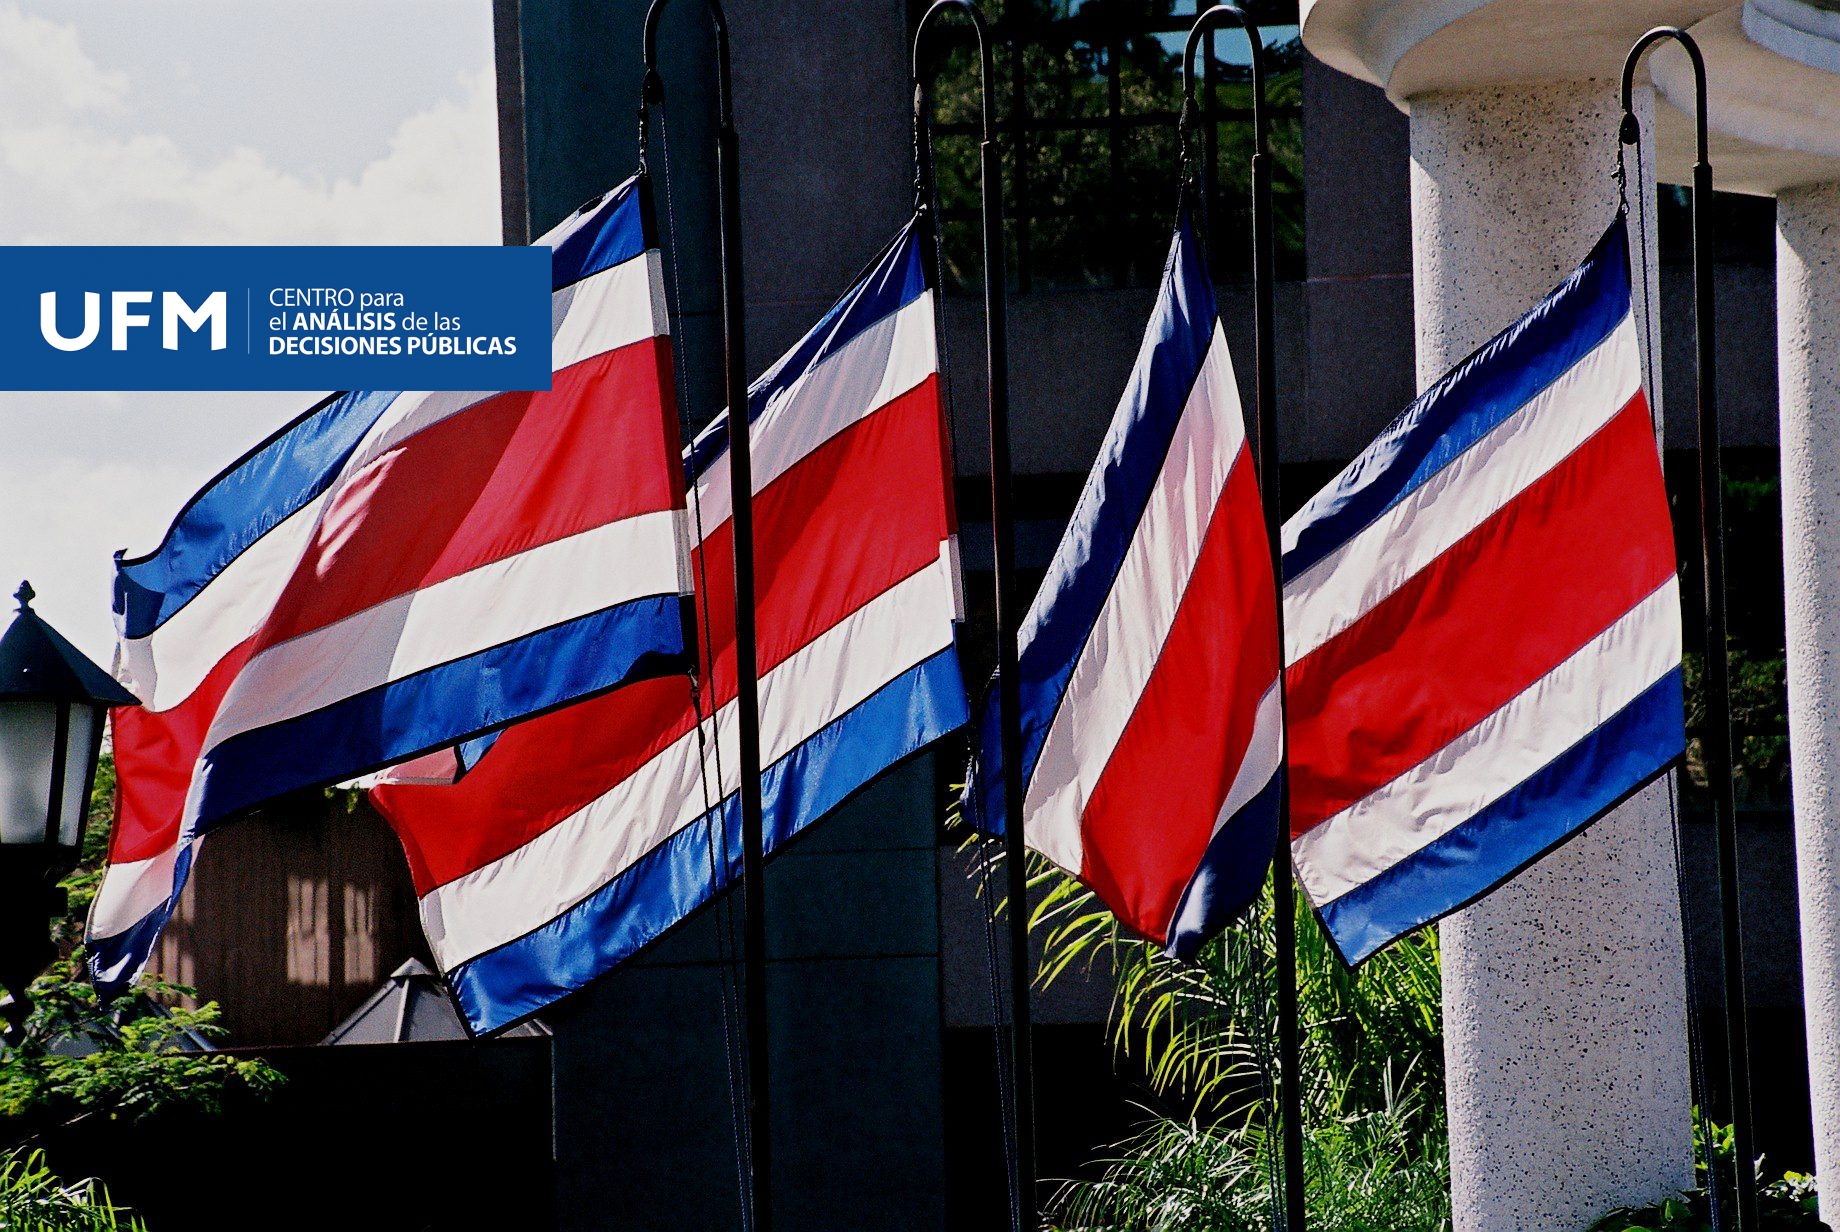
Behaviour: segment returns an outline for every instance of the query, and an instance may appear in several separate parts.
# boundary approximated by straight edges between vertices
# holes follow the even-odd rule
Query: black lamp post
[[[98,765],[106,712],[110,706],[138,704],[136,698],[41,619],[29,606],[35,592],[24,582],[16,593],[20,608],[0,641],[0,983],[13,997],[0,1011],[16,1035],[29,1009],[25,988],[57,955],[49,933],[49,920],[65,911],[65,897],[57,882],[77,864],[81,849],[90,793]]]

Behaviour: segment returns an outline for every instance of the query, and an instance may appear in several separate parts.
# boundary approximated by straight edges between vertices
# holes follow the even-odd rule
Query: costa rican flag
[[[1093,888],[1121,922],[1180,957],[1190,956],[1256,897],[1277,844],[1279,776],[1283,752],[1276,595],[1267,530],[1234,373],[1200,247],[1184,211],[1135,369],[1041,589],[1019,631],[1025,833],[1029,845]],[[1004,830],[1000,750],[994,689],[983,711],[966,806],[973,824],[993,834]]]
[[[967,721],[968,706],[955,649],[955,622],[960,612],[948,445],[939,388],[934,299],[924,272],[918,221],[901,232],[857,285],[750,390],[765,841],[771,852],[887,769]],[[741,851],[735,694],[733,559],[725,417],[719,417],[688,451],[696,606],[707,669],[698,680],[657,680],[508,729],[462,778],[448,786],[384,784],[371,795],[406,847],[428,941],[475,1033],[508,1027],[614,967],[709,900],[738,874]]]
[[[186,879],[201,839],[217,826],[287,792],[338,782],[573,700],[686,666],[684,497],[658,251],[647,243],[641,182],[629,181],[540,241],[553,249],[552,389],[533,393],[345,393],[320,404],[233,465],[190,500],[153,554],[118,561],[115,607],[120,635],[116,675],[144,704],[113,713],[120,796],[108,871],[89,920],[91,974],[101,989],[118,991],[140,970]]]
[[[1293,855],[1300,882],[1342,955],[1351,962],[1487,893],[1666,769],[1684,750],[1680,611],[1672,530],[1653,424],[1642,386],[1623,223],[1619,217],[1580,267],[1536,307],[1437,382],[1284,527],[1284,557]]]

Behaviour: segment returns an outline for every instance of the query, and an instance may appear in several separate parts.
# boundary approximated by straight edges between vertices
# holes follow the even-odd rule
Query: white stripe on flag
[[[1459,826],[1596,730],[1680,663],[1679,582],[1672,578],[1529,688],[1430,757],[1292,841],[1299,880],[1318,909],[1367,882]]]
[[[750,437],[754,490],[758,493],[820,446],[889,402],[915,388],[937,371],[933,299],[930,291],[866,329],[808,371],[772,401],[754,422]],[[721,524],[731,515],[727,452],[717,457],[698,480],[698,496],[705,535]]]
[[[170,847],[145,860],[110,865],[92,904],[88,931],[98,937],[110,937],[127,930],[165,903],[172,894],[174,869],[180,847]]]
[[[1285,583],[1287,662],[1293,664],[1350,626],[1576,450],[1623,409],[1641,386],[1633,320],[1627,317],[1596,348],[1433,476],[1305,573]]]
[[[697,738],[692,730],[657,755],[606,794],[501,859],[431,891],[420,900],[423,923],[435,956],[445,971],[527,933],[591,896],[664,840],[700,816],[703,806]],[[873,599],[765,675],[761,681],[762,761],[770,766],[900,674],[950,646],[950,580],[938,565],[932,565]],[[730,702],[715,716],[715,742],[724,766],[736,765],[735,704]]]
[[[1278,682],[1274,679],[1272,686],[1262,695],[1257,707],[1254,728],[1241,764],[1215,820],[1211,834],[1215,834],[1263,790],[1280,767],[1283,755],[1283,718]]]
[[[560,320],[552,330],[552,371],[558,372],[580,362],[668,332],[668,318],[659,310],[662,303],[662,276],[658,250],[648,250],[639,257],[597,273],[554,294],[554,306],[561,308]]]
[[[247,663],[217,711],[204,745],[206,752],[233,735],[300,716],[387,683],[633,599],[678,592],[679,572],[674,528],[666,540],[663,525],[676,522],[676,511],[665,510],[627,518],[541,545],[392,599],[260,652]]]
[[[273,528],[234,559],[208,585],[147,637],[121,640],[116,676],[152,713],[170,710],[191,695],[213,667],[249,636],[272,609],[297,566],[329,496],[320,495]],[[565,307],[552,335],[558,361],[572,348],[569,364],[650,337],[651,290],[642,301],[636,294],[635,280],[649,279],[658,255],[654,252],[601,272],[556,294],[555,301]],[[451,392],[401,392],[353,452],[327,491],[336,491],[344,481],[415,434],[499,395],[497,391]],[[556,361],[556,372],[569,365]]]
[[[1083,859],[1083,819],[1086,806],[1143,694],[1179,609],[1228,474],[1245,449],[1245,432],[1234,373],[1222,329],[1216,322],[1213,337],[1127,551],[1072,672],[1028,782],[1024,810],[1028,843],[1062,868],[1079,874]]]

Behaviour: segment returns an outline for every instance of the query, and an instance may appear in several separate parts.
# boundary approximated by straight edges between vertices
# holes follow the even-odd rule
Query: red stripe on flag
[[[802,458],[755,497],[759,668],[764,674],[894,585],[936,562],[947,528],[936,376],[875,411]],[[507,855],[613,789],[695,725],[686,681],[679,679],[645,682],[508,729],[481,763],[454,786],[379,786],[371,798],[397,829],[420,895]],[[706,714],[734,698],[732,539],[727,521],[707,531],[705,555],[695,565],[698,622],[707,610],[713,629],[715,667],[705,688]]]
[[[148,859],[172,847],[177,841],[185,800],[204,739],[227,691],[250,657],[253,642],[246,639],[214,666],[182,704],[159,713],[138,706],[114,708],[111,712],[112,748],[118,770],[118,793],[115,819],[110,838],[109,862],[122,863]]]
[[[305,554],[258,639],[262,647],[273,646],[384,602],[526,550],[626,518],[672,507],[682,488],[675,419],[660,402],[671,381],[667,340],[652,338],[580,362],[555,374],[551,391],[502,393],[415,433],[352,477],[327,507]]]
[[[1264,518],[1249,451],[1242,446],[1215,507],[1200,552],[1150,678],[1083,812],[1083,877],[1127,926],[1162,943],[1182,894],[1206,851],[1215,821],[1250,745],[1260,699],[1276,681],[1279,669],[1274,588]]]
[[[315,539],[260,634],[235,646],[181,703],[158,713],[134,707],[113,711],[114,749],[122,783],[110,856],[112,863],[149,859],[175,843],[195,763],[226,692],[256,650],[330,623],[341,617],[505,556],[640,512],[671,507],[683,493],[675,417],[666,414],[659,393],[671,387],[670,352],[663,339],[649,339],[570,366],[555,375],[551,391],[500,394],[410,436],[370,467],[328,510]]]
[[[1301,834],[1414,767],[1531,686],[1660,586],[1676,570],[1672,531],[1649,412],[1640,392],[1602,429],[1369,612],[1290,668],[1287,674],[1292,834]]]

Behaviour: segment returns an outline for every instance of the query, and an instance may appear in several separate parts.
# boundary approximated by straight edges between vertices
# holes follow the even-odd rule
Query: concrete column
[[[1616,1206],[1647,1203],[1692,1184],[1689,1062],[1682,936],[1666,785],[1658,783],[1488,897],[1440,925],[1455,1232],[1577,1232]],[[1580,261],[1614,213],[1618,106],[1613,82],[1595,81],[1492,87],[1417,96],[1410,99],[1415,302],[1419,382],[1426,385],[1530,307]],[[1652,93],[1643,91],[1644,131],[1651,129]]]
[[[1840,814],[1840,758],[1834,735],[1840,723],[1840,183],[1782,190],[1777,201],[1778,372],[1790,731],[1804,994],[1817,1175],[1840,1178]],[[1822,1218],[1831,1223],[1840,1217],[1840,1194],[1831,1183],[1822,1197]]]

